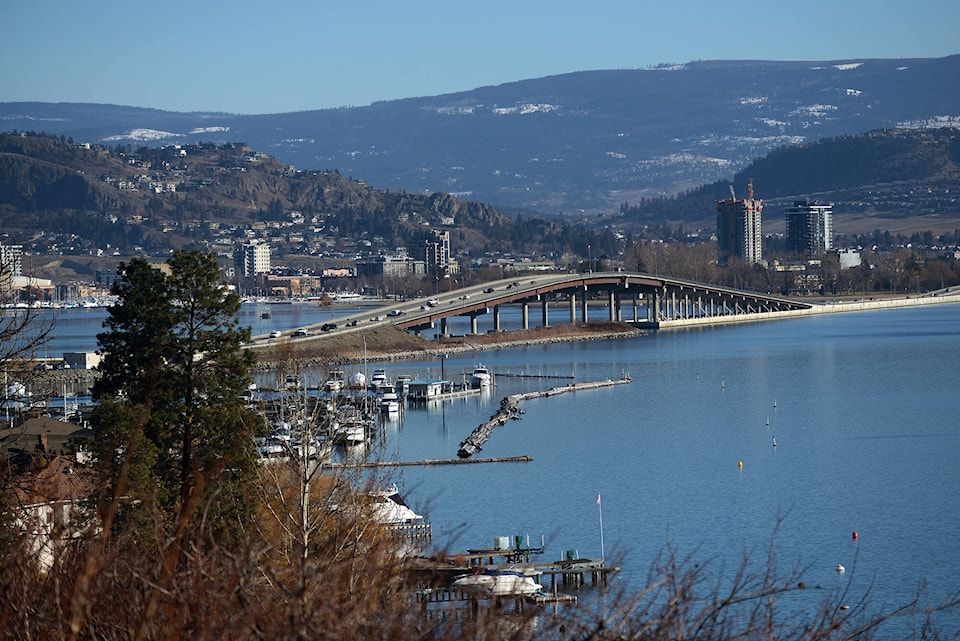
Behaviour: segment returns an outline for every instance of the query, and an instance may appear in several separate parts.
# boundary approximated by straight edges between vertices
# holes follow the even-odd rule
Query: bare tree
[[[40,312],[35,296],[31,296],[32,288],[22,289],[18,287],[12,265],[8,262],[0,261],[0,365],[4,372],[21,372],[23,363],[36,357],[40,350],[49,340],[55,324],[55,317]]]

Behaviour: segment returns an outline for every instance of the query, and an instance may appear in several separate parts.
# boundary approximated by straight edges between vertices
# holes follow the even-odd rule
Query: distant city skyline
[[[640,68],[702,60],[852,61],[875,58],[937,58],[960,53],[956,34],[960,21],[960,4],[950,0],[879,3],[862,0],[774,5],[755,1],[655,3],[615,0],[591,5],[567,0],[522,2],[499,0],[469,4],[436,0],[305,3],[282,0],[270,3],[187,2],[175,0],[160,4],[39,0],[2,3],[0,20],[6,28],[0,43],[0,102],[28,101],[106,103],[174,111],[203,111],[260,114],[367,105],[379,101],[453,93],[493,85],[579,71]]]

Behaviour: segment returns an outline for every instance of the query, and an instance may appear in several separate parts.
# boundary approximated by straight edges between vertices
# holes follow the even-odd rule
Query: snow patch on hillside
[[[189,131],[189,135],[193,135],[207,133],[213,133],[226,132],[230,131],[230,127],[226,126],[212,126],[208,127],[195,128]]]
[[[536,104],[528,103],[523,103],[513,107],[493,108],[493,113],[497,115],[512,115],[517,114],[524,115],[536,113],[547,113],[559,110],[558,106],[547,103],[540,103]]]
[[[831,112],[835,111],[839,108],[833,105],[816,104],[812,105],[802,106],[791,112],[788,115],[795,116],[807,116],[822,117]]]
[[[142,142],[147,141],[154,141],[178,137],[179,134],[158,130],[141,128],[133,129],[126,133],[107,137],[103,139],[106,142],[115,142],[127,140]]]
[[[950,128],[960,129],[960,116],[952,116],[942,115],[925,119],[899,122],[896,126],[907,129]]]
[[[478,106],[454,106],[436,107],[433,111],[439,115],[473,115],[477,109],[483,105]]]

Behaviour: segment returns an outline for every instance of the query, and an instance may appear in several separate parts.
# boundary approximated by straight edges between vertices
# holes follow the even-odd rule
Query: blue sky
[[[108,103],[177,111],[217,111],[252,114],[366,105],[376,101],[441,94],[574,71],[641,67],[698,60],[745,59],[825,61],[873,58],[930,58],[960,53],[960,3],[955,0],[849,0],[786,2],[679,0],[652,2],[644,0],[549,1],[499,0],[468,2],[457,0],[267,0],[211,0],[144,2],[53,0],[10,0],[0,3],[0,102],[23,101]]]

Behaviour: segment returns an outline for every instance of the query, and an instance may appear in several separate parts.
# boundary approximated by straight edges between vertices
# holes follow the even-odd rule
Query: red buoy
[[[853,540],[857,540],[858,538],[858,533],[857,531],[853,531],[852,534],[852,538]]]

